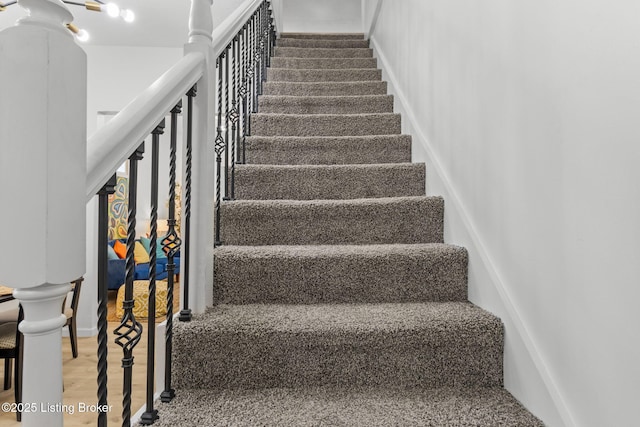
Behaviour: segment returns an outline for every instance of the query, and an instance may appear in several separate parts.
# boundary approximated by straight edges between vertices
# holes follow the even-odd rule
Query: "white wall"
[[[470,250],[470,299],[500,316],[506,324],[505,381],[508,388],[550,426],[637,426],[636,408],[640,394],[640,343],[638,339],[640,278],[640,128],[640,57],[638,53],[640,5],[636,0],[602,2],[597,0],[465,1],[384,0],[372,40],[402,112],[404,129],[414,134],[414,159],[428,161],[428,193],[446,196],[446,241],[464,245]],[[375,1],[367,1],[366,8],[375,7]]]
[[[281,0],[283,27],[283,32],[362,32],[361,4],[361,0],[325,0],[321,1],[311,0]]]

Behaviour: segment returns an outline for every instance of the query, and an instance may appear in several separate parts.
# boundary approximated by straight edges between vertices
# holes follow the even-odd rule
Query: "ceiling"
[[[68,5],[69,9],[74,16],[74,23],[77,27],[87,30],[90,34],[90,40],[85,44],[96,45],[150,46],[163,47],[182,47],[187,40],[189,11],[191,2],[187,0],[112,0],[122,8],[132,9],[136,16],[135,22],[129,24],[120,19],[111,18],[107,14],[89,11],[79,6]],[[27,14],[19,5],[12,5],[0,14],[0,30],[11,26],[21,17]],[[238,4],[240,0],[234,0],[233,3]]]

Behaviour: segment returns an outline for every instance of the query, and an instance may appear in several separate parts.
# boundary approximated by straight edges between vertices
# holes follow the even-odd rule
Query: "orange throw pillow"
[[[127,250],[126,245],[118,240],[116,240],[113,247],[115,252],[118,256],[118,257],[122,259],[126,258],[126,252]]]

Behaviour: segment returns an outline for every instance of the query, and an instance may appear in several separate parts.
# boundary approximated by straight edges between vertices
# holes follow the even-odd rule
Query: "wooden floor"
[[[77,409],[73,415],[69,414],[64,415],[64,427],[87,426],[96,426],[97,415],[93,413],[77,413],[78,403],[97,404],[97,337],[78,338],[78,358],[73,360],[69,338],[64,337],[62,342],[63,352],[63,369],[64,387],[63,404],[72,406]],[[116,322],[109,322],[108,330],[110,335],[108,342],[108,404],[114,406],[108,415],[109,426],[122,426],[122,370],[121,366],[122,350],[114,341],[113,330],[120,324]],[[140,341],[134,350],[133,384],[132,391],[132,414],[138,411],[146,402],[146,363],[147,323],[145,319],[140,321],[143,326],[143,333]],[[17,427],[22,425],[16,421],[15,413],[0,412],[0,425],[4,427]],[[14,402],[14,389],[0,391],[0,404],[7,402]],[[0,377],[4,376],[3,361],[0,365]],[[157,323],[165,319],[156,319]],[[110,304],[110,309],[114,306]]]

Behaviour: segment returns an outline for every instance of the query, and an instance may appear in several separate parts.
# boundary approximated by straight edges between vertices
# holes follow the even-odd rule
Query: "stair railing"
[[[141,424],[152,424],[158,417],[154,404],[154,382],[156,357],[167,357],[171,350],[175,268],[175,259],[183,244],[176,231],[175,207],[178,115],[182,110],[182,98],[186,96],[191,107],[196,91],[196,84],[206,78],[206,64],[204,55],[193,52],[184,57],[89,139],[87,201],[97,193],[99,200],[98,231],[98,405],[107,407],[107,282],[108,197],[115,191],[116,183],[115,171],[124,160],[129,164],[125,282],[124,287],[123,316],[120,324],[114,331],[116,343],[122,347],[123,389],[122,413],[123,427],[131,424],[131,406],[132,374],[134,362],[133,351],[143,334],[142,325],[134,316],[134,300],[136,224],[138,185],[138,164],[145,154],[145,139],[151,134],[151,211],[149,241],[148,317],[147,334],[147,371],[146,408],[140,419]],[[168,231],[165,236],[158,236],[157,223],[160,137],[165,131],[165,117],[170,114],[169,196]],[[167,296],[165,340],[166,354],[155,355],[156,328],[155,321],[158,248],[167,255]],[[183,226],[184,246],[181,262],[188,265],[189,230],[190,224]],[[169,401],[174,396],[168,380],[161,395],[163,401]],[[189,108],[185,114],[186,127],[191,128],[193,120],[193,108]],[[98,426],[107,426],[107,412],[98,412]],[[181,285],[185,292],[189,288],[187,266]],[[190,198],[186,198],[183,210],[188,218],[191,210]],[[191,156],[186,156],[185,170],[189,171],[193,168]],[[186,173],[185,189],[191,189],[191,173]],[[170,378],[170,355],[165,366],[165,378]],[[193,146],[192,133],[188,131],[185,146]],[[188,307],[187,300],[183,298],[183,307]]]
[[[275,25],[269,0],[262,0],[242,26],[218,55],[216,60],[217,74],[217,121],[215,142],[216,162],[215,242],[215,246],[221,245],[221,200],[235,200],[235,185],[236,165],[246,163],[246,141],[251,132],[250,123],[252,114],[258,112],[258,96],[262,94],[263,84],[266,79],[266,69],[269,65],[275,42]]]
[[[122,426],[132,425],[131,400],[133,350],[143,335],[142,325],[134,316],[135,242],[139,162],[145,155],[145,141],[151,134],[150,149],[152,158],[150,244],[146,405],[139,421],[150,425],[159,417],[154,405],[157,396],[165,403],[174,397],[171,380],[174,274],[179,253],[182,273],[180,321],[191,321],[191,311],[200,312],[212,302],[213,248],[219,234],[220,181],[224,173],[226,196],[233,185],[235,166],[245,160],[245,139],[249,132],[250,115],[256,110],[269,55],[273,45],[273,22],[267,0],[247,0],[213,32],[211,12],[212,0],[192,0],[186,55],[93,135],[86,140],[86,56],[66,31],[74,17],[60,0],[21,0],[20,4],[29,10],[30,16],[19,26],[0,32],[0,47],[7,60],[0,63],[3,74],[15,76],[10,85],[3,84],[0,102],[3,155],[11,156],[13,164],[3,163],[2,178],[32,169],[36,174],[6,194],[7,200],[31,193],[41,206],[26,206],[28,216],[9,213],[1,217],[22,233],[20,240],[10,232],[12,242],[44,240],[42,253],[32,255],[28,269],[18,256],[2,256],[2,283],[16,288],[14,294],[25,308],[25,319],[20,326],[25,338],[23,401],[62,404],[62,365],[60,344],[61,328],[59,308],[72,280],[84,274],[85,205],[98,195],[98,408],[108,408],[107,373],[107,305],[108,199],[117,186],[115,172],[124,161],[129,164],[128,205],[123,317],[115,331],[116,343],[122,347],[123,389]],[[169,196],[168,234],[158,237],[157,222],[160,136],[165,132],[165,117],[170,115]],[[158,274],[156,266],[158,246],[167,255],[168,287],[164,354],[155,354],[155,312]],[[179,114],[183,115],[186,140],[182,143],[184,177],[181,238],[176,232],[175,181],[179,141],[177,123]],[[62,426],[62,412],[24,412],[23,426]],[[51,116],[33,124],[28,113],[35,105]],[[224,122],[223,150],[230,159],[223,171],[220,165],[221,150],[217,140]],[[154,394],[154,369],[164,365],[164,372],[156,386],[162,393]],[[225,71],[224,98],[220,89],[216,112],[216,61],[219,88]],[[107,411],[101,409],[97,415],[98,426],[107,426]],[[73,247],[61,254],[55,242],[64,240]],[[21,44],[24,34],[31,36],[29,50]],[[36,73],[40,75],[32,81],[45,82],[45,86],[28,84]],[[43,57],[33,61],[36,44]],[[31,158],[25,157],[23,147],[31,148]],[[31,225],[33,236],[23,236]],[[21,67],[34,71],[20,74]],[[64,108],[50,103],[65,102]],[[4,141],[27,142],[13,145]],[[214,133],[216,114],[218,134]]]
[[[202,164],[203,151],[212,136],[214,112],[209,110],[207,100],[215,93],[213,64],[208,59],[218,56],[218,76],[222,77],[221,59],[226,58],[224,94],[225,140],[226,158],[232,157],[223,175],[233,190],[235,165],[239,163],[241,142],[246,137],[251,105],[250,97],[259,92],[265,76],[266,56],[270,50],[268,40],[273,34],[267,24],[268,4],[266,0],[248,0],[211,35],[210,0],[192,0],[190,25],[190,43],[186,47],[186,56],[91,138],[90,147],[99,147],[90,158],[87,188],[93,191],[97,182],[104,182],[99,191],[101,224],[106,224],[106,197],[112,192],[115,168],[126,155],[129,162],[129,183],[127,257],[123,320],[114,332],[118,337],[115,341],[123,348],[123,427],[131,425],[131,380],[133,365],[133,351],[142,334],[142,328],[133,311],[135,222],[136,212],[136,164],[144,154],[144,143],[136,147],[134,141],[139,141],[150,132],[152,137],[151,219],[150,226],[150,270],[148,294],[147,363],[146,405],[138,421],[144,425],[152,424],[159,418],[155,404],[155,386],[162,390],[159,396],[162,403],[170,402],[176,394],[171,385],[173,318],[173,297],[175,258],[179,253],[182,266],[182,309],[177,317],[181,321],[191,321],[190,274],[195,269],[190,266],[192,248],[204,254],[210,253],[200,245],[191,243],[191,204],[196,201],[193,197],[192,177],[197,164]],[[167,299],[164,354],[155,354],[156,263],[158,178],[158,155],[159,137],[165,130],[165,117],[169,112],[171,116],[170,134],[169,203],[168,233],[160,238],[163,250],[167,256]],[[184,195],[182,241],[175,231],[175,181],[177,138],[177,116],[181,111],[186,93],[184,159]],[[99,328],[99,405],[107,405],[106,376],[106,341],[104,328]],[[101,319],[106,316],[106,258],[101,258],[99,311]],[[206,155],[216,153],[216,181],[220,183],[220,153],[216,138],[213,149]],[[164,368],[163,381],[154,382],[156,357]],[[198,295],[211,292],[212,278],[199,283]],[[201,229],[213,230],[208,221],[199,220],[197,238],[204,234]],[[200,190],[200,206],[206,209],[212,206],[205,202],[209,197]],[[220,187],[215,188],[216,212],[219,216]],[[103,248],[107,230],[103,228],[99,231],[102,241],[98,244]],[[106,414],[100,413],[98,426],[106,425]],[[209,174],[200,172],[199,188],[204,187],[202,180]],[[200,149],[199,162],[194,162],[196,148]],[[219,220],[216,216],[214,229],[219,230]],[[218,99],[224,95],[218,83]],[[91,159],[103,159],[94,164]],[[216,240],[210,239],[211,249]],[[219,119],[223,109],[216,112]],[[253,50],[248,49],[253,39]],[[194,140],[199,133],[201,141]],[[213,172],[213,163],[207,165]],[[204,100],[199,94],[205,91]]]

